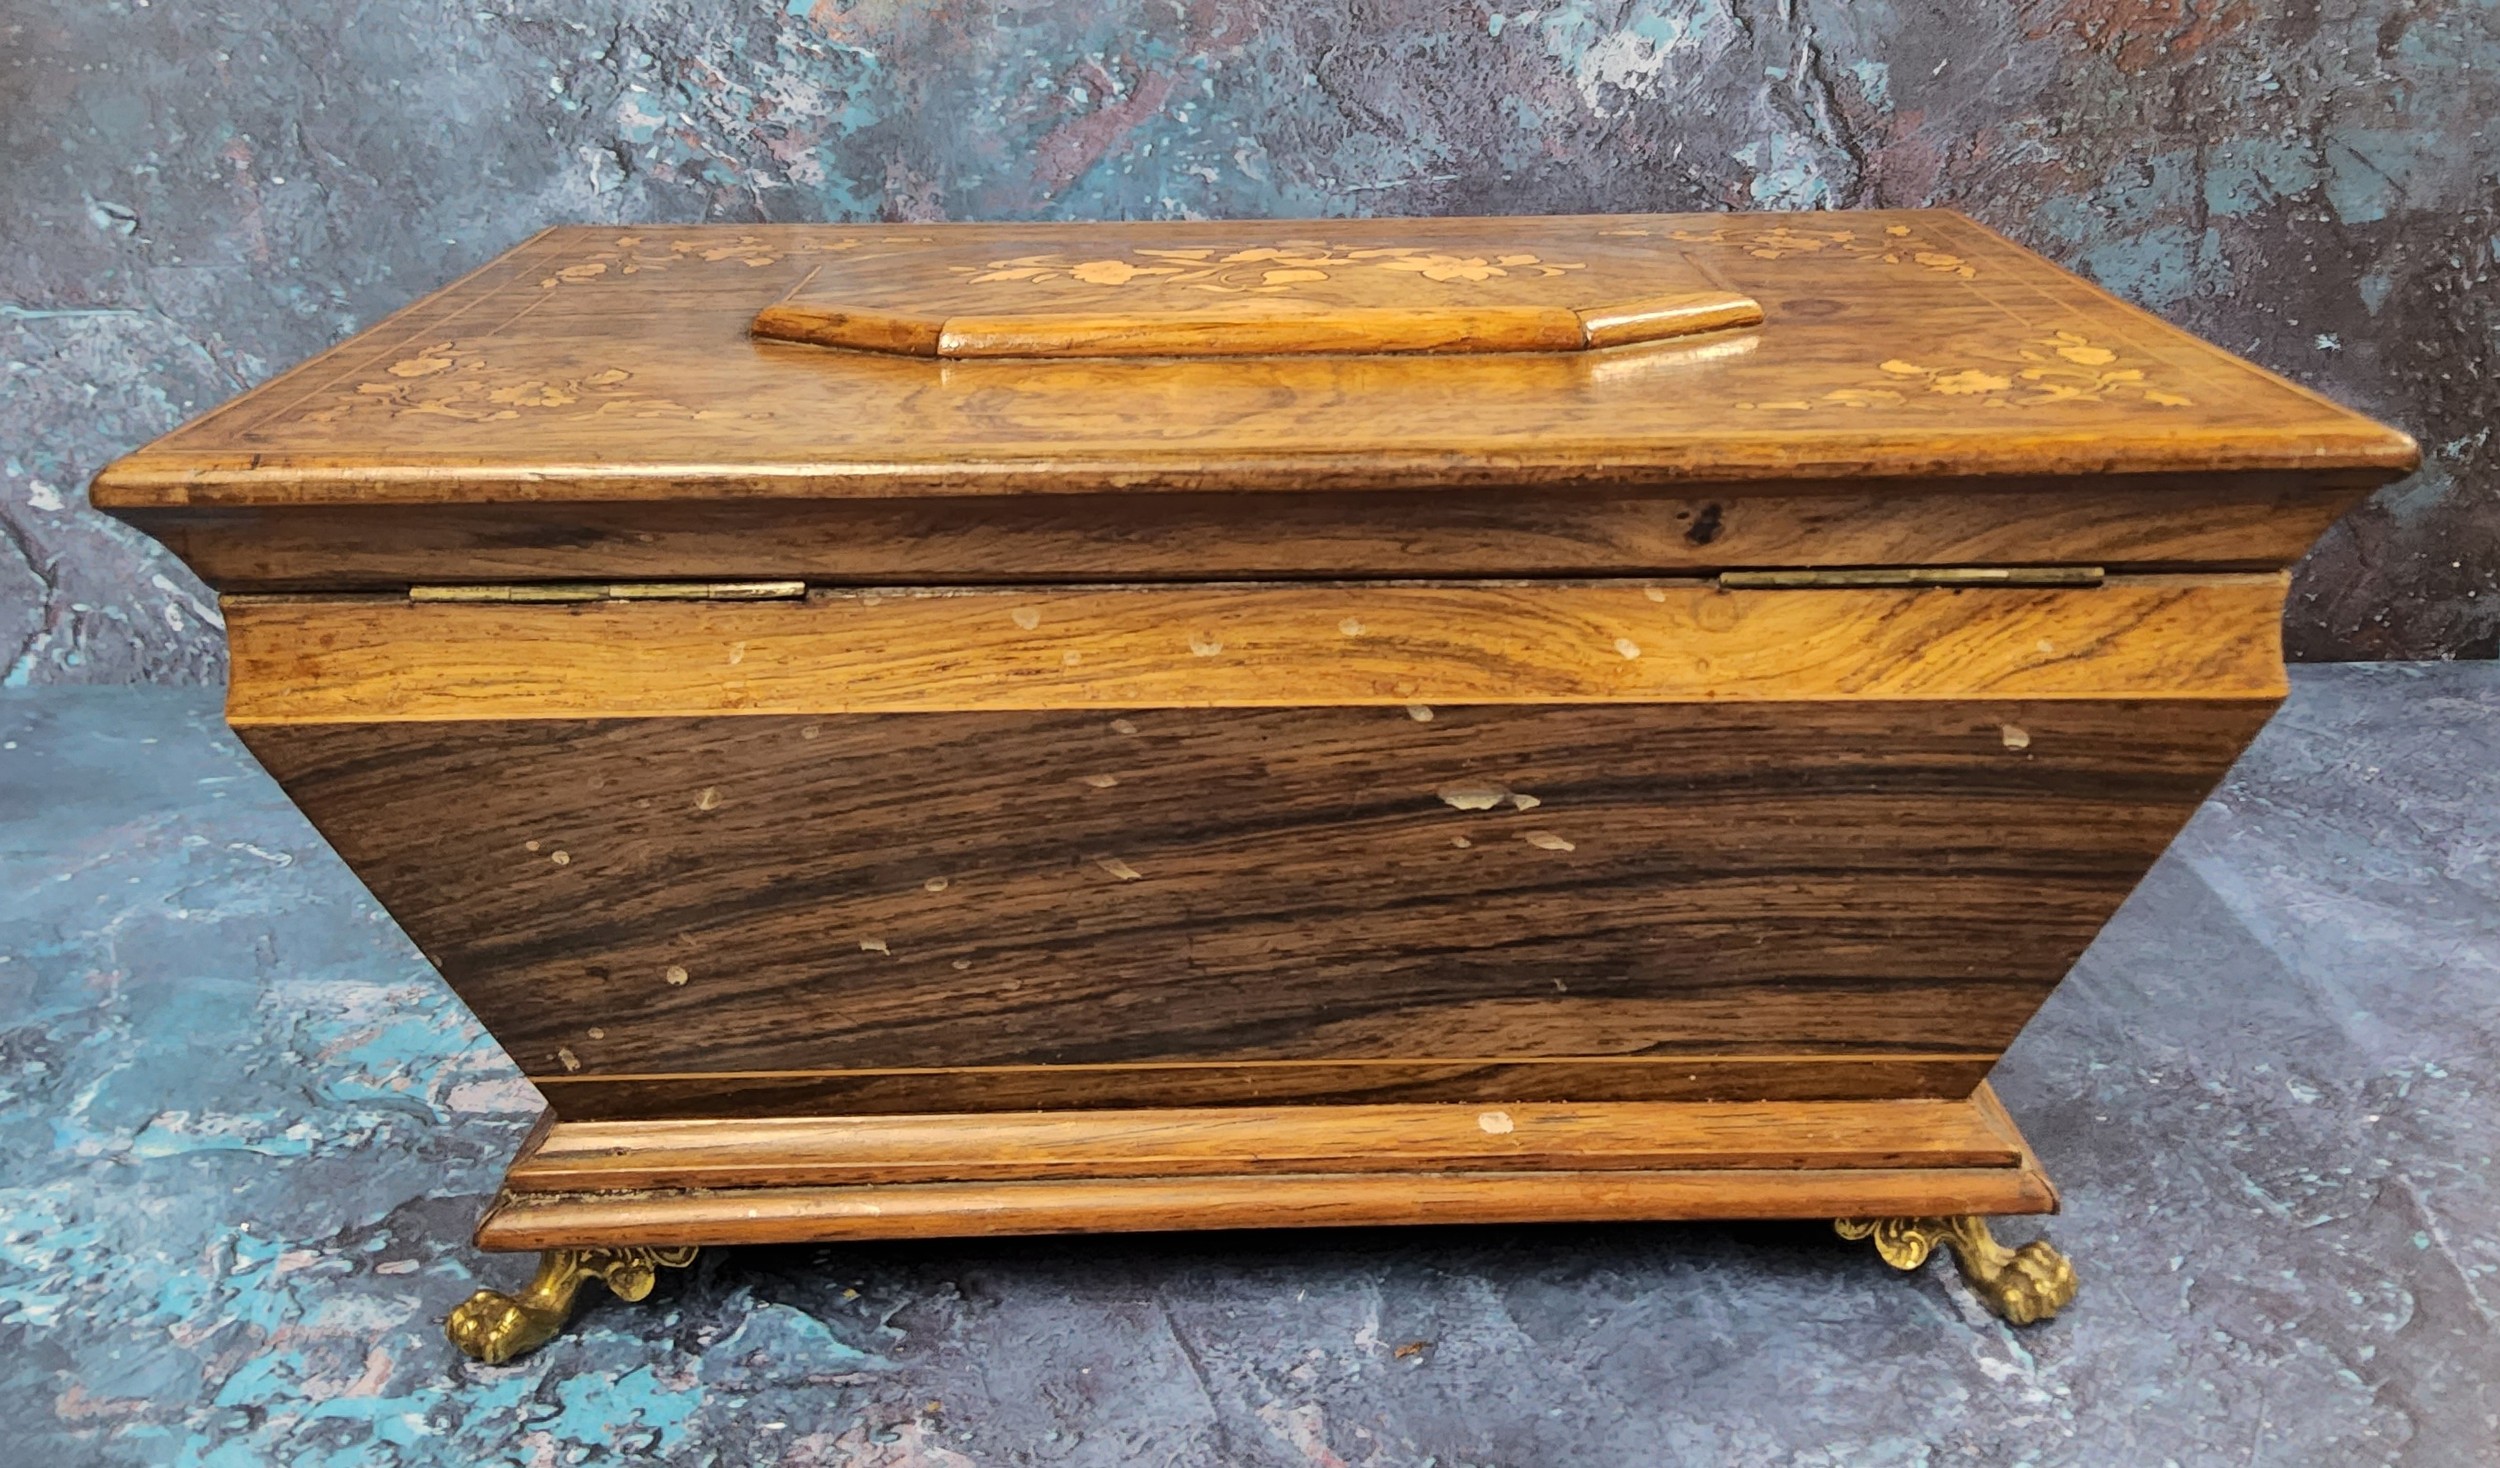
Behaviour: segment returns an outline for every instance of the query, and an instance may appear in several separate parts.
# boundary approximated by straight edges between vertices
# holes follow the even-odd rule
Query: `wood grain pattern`
[[[1190,1104],[1342,1094],[1392,1100],[1962,1094],[2015,1033],[2264,718],[2269,701],[2120,701],[1451,707],[1420,723],[1399,707],[243,726],[246,741],[567,1117]],[[1333,1062],[1298,1076],[1240,1062]],[[1578,1065],[1538,1075],[1528,1058]]]
[[[2281,697],[2281,574],[2119,578],[2097,588],[1726,591],[1690,583],[1063,587],[819,592],[803,603],[531,606],[414,605],[385,598],[227,599],[232,675],[227,717],[237,725],[348,719],[420,720],[1149,707],[1416,706],[1496,704],[2174,696],[2231,700]]]
[[[1279,1173],[1874,1169],[2020,1167],[2020,1140],[1967,1098],[1847,1103],[1395,1105],[1279,1106],[938,1116],[772,1117],[690,1121],[558,1122],[513,1162],[504,1186],[517,1193],[1235,1175],[1266,1170]]]
[[[221,591],[399,590],[413,583],[802,577],[819,583],[960,585],[1004,582],[1455,578],[1694,573],[1729,569],[1885,565],[2088,564],[2129,572],[2173,567],[2238,572],[2287,568],[2382,476],[2367,474],[2297,483],[2280,476],[2139,476],[2134,479],[2058,479],[1974,488],[1945,481],[1852,493],[1572,493],[1458,489],[1319,493],[1016,496],[811,500],[755,496],[704,501],[477,505],[322,505],[121,511]]]

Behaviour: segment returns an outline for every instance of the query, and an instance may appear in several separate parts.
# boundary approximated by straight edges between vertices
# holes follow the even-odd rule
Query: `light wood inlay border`
[[[1935,1051],[1829,1050],[1787,1053],[1543,1056],[1532,1055],[1352,1057],[1324,1059],[1245,1059],[1017,1065],[958,1065],[802,1068],[759,1070],[601,1071],[576,1074],[532,1074],[527,1077],[535,1085],[686,1082],[751,1080],[773,1081],[925,1075],[954,1077],[1206,1070],[1297,1070],[1319,1066],[1392,1069],[1578,1065],[1654,1066],[1666,1069],[1720,1065],[1819,1064],[1864,1060],[1895,1064],[1954,1064],[1994,1060],[1995,1051]]]
[[[2019,1140],[1968,1099],[1844,1103],[1551,1103],[1299,1106],[1002,1113],[984,1116],[919,1115],[556,1123],[511,1169],[505,1185],[516,1192],[573,1192],[652,1188],[814,1185],[1218,1175],[1255,1165],[1287,1173],[1441,1171],[1891,1168],[1913,1166],[2018,1167],[2024,1158]]]

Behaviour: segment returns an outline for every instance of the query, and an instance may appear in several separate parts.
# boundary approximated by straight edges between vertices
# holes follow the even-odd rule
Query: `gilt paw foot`
[[[452,1311],[445,1321],[446,1336],[463,1353],[487,1365],[502,1365],[550,1341],[568,1321],[581,1286],[597,1278],[622,1300],[639,1301],[652,1292],[658,1266],[682,1267],[691,1263],[697,1251],[690,1248],[557,1249],[543,1252],[535,1278],[517,1295],[481,1289]]]
[[[1939,1243],[1950,1249],[1962,1278],[1989,1308],[2012,1324],[2022,1325],[2052,1318],[2074,1300],[2078,1279],[2071,1261],[2043,1239],[2010,1250],[1994,1239],[1983,1218],[1964,1216],[1837,1220],[1834,1226],[1843,1239],[1872,1239],[1880,1256],[1897,1269],[1912,1270],[1922,1266]]]

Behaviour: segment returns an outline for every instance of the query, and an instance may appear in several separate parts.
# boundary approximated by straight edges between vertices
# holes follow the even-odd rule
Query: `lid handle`
[[[1546,353],[1612,348],[1761,323],[1765,315],[1756,299],[1734,292],[1708,289],[1577,309],[1563,306],[1333,307],[1310,311],[1229,312],[1225,310],[968,314],[939,319],[858,306],[833,307],[786,301],[764,309],[751,324],[755,337],[842,348],[954,359]]]

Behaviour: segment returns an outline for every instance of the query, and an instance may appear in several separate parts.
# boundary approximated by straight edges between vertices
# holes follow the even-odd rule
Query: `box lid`
[[[2269,484],[2392,479],[2416,461],[2411,440],[2176,330],[1952,213],[1914,211],[1816,214],[989,225],[576,228],[553,229],[336,348],[112,465],[95,480],[94,501],[161,533],[190,513],[251,507],[516,507],[555,539],[602,504],[1071,495],[1488,489],[1529,496],[1596,486],[1734,486],[1747,494],[2043,476],[2261,474]],[[1128,356],[1129,350],[1207,350],[1206,336],[1240,355]]]

